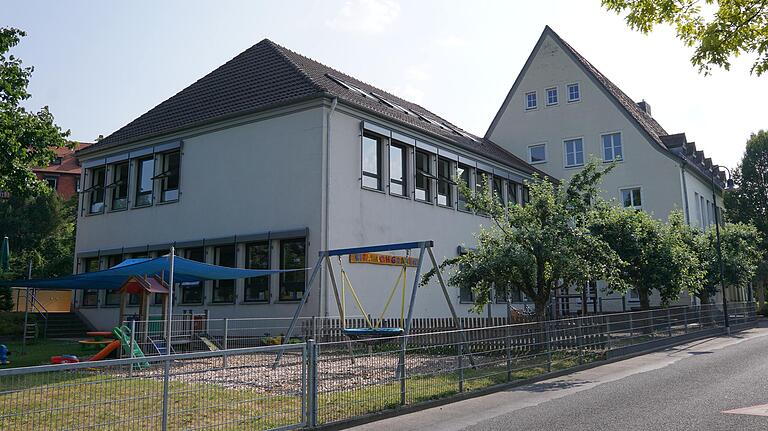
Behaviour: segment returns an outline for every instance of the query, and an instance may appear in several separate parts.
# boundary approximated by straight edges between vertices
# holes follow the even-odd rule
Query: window
[[[460,287],[460,303],[474,303],[474,293],[471,288],[467,287]]]
[[[470,182],[471,170],[472,168],[466,165],[459,163],[458,166],[457,178],[469,188],[473,187]],[[459,191],[458,194],[458,209],[465,211],[468,211],[467,202],[467,196]]]
[[[640,188],[631,188],[627,189],[621,189],[622,205],[626,208],[630,208],[641,209],[642,205],[641,190]]]
[[[574,139],[564,140],[565,154],[565,167],[574,167],[583,165],[584,163],[583,142],[581,138]]]
[[[706,215],[706,210],[704,198],[703,196],[699,196],[699,205],[698,207],[700,220],[702,229],[706,229],[708,222],[707,224]]]
[[[512,303],[518,303],[523,302],[523,296],[519,289],[512,286],[501,287],[497,286],[495,288],[495,297],[496,303],[506,303],[508,299]]]
[[[533,164],[546,162],[546,144],[535,144],[537,145],[532,145],[528,147],[529,157],[529,163]]]
[[[46,176],[45,175],[44,180],[48,186],[50,188],[55,191],[57,188],[58,177],[54,176]]]
[[[525,109],[528,110],[532,110],[537,108],[537,98],[536,93],[534,90],[533,92],[529,92],[525,94],[526,102]]]
[[[530,201],[530,191],[528,187],[529,186],[523,185],[521,188],[521,205],[525,205],[529,203]]]
[[[707,219],[707,226],[711,225],[715,223],[715,220],[713,210],[713,204],[708,200],[706,201]]]
[[[268,241],[246,244],[246,268],[251,269],[270,269],[270,249]],[[248,278],[245,281],[244,302],[269,302],[269,294],[270,276],[266,275],[258,277]]]
[[[212,293],[212,303],[231,303],[235,302],[235,280],[216,280],[214,283]],[[236,267],[235,250],[235,245],[227,245],[225,246],[215,247],[215,261],[216,265],[228,267]]]
[[[161,202],[166,202],[178,200],[179,196],[180,159],[180,151],[173,151],[162,155],[162,162],[163,172],[153,179],[161,179]]]
[[[112,290],[107,290],[105,293],[105,300],[104,302],[106,306],[120,306],[121,295],[118,290],[114,289]],[[112,255],[107,257],[107,268],[111,268],[122,262],[122,255]]]
[[[306,245],[304,237],[299,239],[283,240],[280,243],[280,269],[302,269],[306,267]],[[280,280],[279,299],[282,301],[294,301],[301,300],[304,294],[305,284],[305,271],[294,271],[280,274]]]
[[[495,175],[492,180],[493,189],[492,190],[494,196],[501,205],[505,207],[506,203],[504,192],[505,186],[506,181],[501,178]]]
[[[364,134],[362,142],[362,185],[365,187],[378,190],[381,190],[381,139],[369,134]]]
[[[90,201],[89,213],[93,214],[102,212],[104,208],[104,195],[105,173],[106,172],[105,167],[100,167],[92,169],[91,174]]]
[[[415,199],[431,203],[432,198],[431,181],[434,177],[432,167],[432,156],[428,153],[422,151],[416,150]]]
[[[554,87],[546,89],[547,99],[547,104],[548,106],[557,105],[558,103],[558,91],[557,87]]]
[[[405,146],[395,144],[390,145],[389,158],[390,193],[400,196],[407,196],[408,191],[407,188],[407,150]]]
[[[110,209],[113,210],[118,210],[127,208],[129,165],[127,161],[123,163],[115,164],[112,168],[112,182],[110,186],[112,189],[112,197]]]
[[[147,206],[152,204],[152,200],[154,181],[153,182],[154,170],[154,157],[147,157],[149,158],[137,159],[137,175],[135,207]]]
[[[129,296],[128,305],[132,306],[136,306],[140,304],[140,296],[136,294],[129,294]],[[137,259],[144,258],[148,258],[150,257],[148,252],[144,252],[146,253],[139,253],[128,256],[126,256],[132,258]]]
[[[601,136],[603,148],[604,161],[619,161],[623,160],[621,133],[613,133],[609,134],[605,134]]]
[[[98,290],[92,289],[84,289],[82,295],[82,300],[81,305],[84,307],[96,307],[98,304]],[[97,256],[96,258],[88,258],[83,260],[84,266],[84,272],[95,272],[100,270],[100,260]]]
[[[52,165],[61,165],[62,163],[62,157],[55,157],[52,163]]]
[[[81,178],[79,176],[75,178],[75,189],[77,193],[80,193],[81,191],[80,182]]]
[[[198,281],[196,282],[186,282],[181,284],[181,303],[186,304],[202,304],[204,299],[204,286],[203,282]],[[205,262],[205,254],[204,247],[197,247],[184,250],[184,258],[198,262]]]
[[[507,184],[507,196],[508,202],[513,204],[517,204],[519,203],[518,198],[518,184],[514,182],[510,181]]]
[[[575,84],[570,84],[567,86],[568,96],[568,102],[575,102],[580,100],[580,88],[578,83],[573,83]]]
[[[438,158],[438,204],[444,206],[453,207],[453,179],[454,175],[453,170],[453,164],[450,160],[442,158]]]

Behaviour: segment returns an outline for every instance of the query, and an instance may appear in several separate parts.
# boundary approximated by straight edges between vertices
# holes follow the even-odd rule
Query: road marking
[[[768,417],[768,404],[764,404],[762,405],[758,405],[750,407],[735,409],[721,412],[723,413],[730,414],[752,415],[759,416],[764,416]]]

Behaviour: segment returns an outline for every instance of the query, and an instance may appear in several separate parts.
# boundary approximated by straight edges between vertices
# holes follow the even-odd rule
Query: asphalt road
[[[407,430],[429,431],[476,430],[652,430],[768,430],[768,325],[727,337],[720,337],[699,341],[534,384],[351,428],[360,431],[384,431]],[[728,410],[756,407],[752,412],[763,415],[723,413]]]

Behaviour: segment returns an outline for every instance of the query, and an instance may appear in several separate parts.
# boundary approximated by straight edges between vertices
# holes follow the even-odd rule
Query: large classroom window
[[[431,181],[434,176],[432,166],[432,157],[429,153],[418,150],[416,150],[416,164],[415,199],[426,202],[431,202],[432,196]]]
[[[179,196],[180,159],[180,152],[179,150],[163,154],[161,158],[162,160],[163,172],[159,174],[156,178],[161,179],[161,194],[160,198],[161,202],[166,202],[178,200]]]
[[[450,160],[442,158],[438,158],[438,188],[437,192],[438,200],[438,204],[444,206],[453,207],[453,175],[454,177],[453,168],[453,164]]]
[[[103,212],[104,207],[105,176],[106,170],[104,166],[92,169],[91,173],[90,202],[89,212],[92,214]]]
[[[98,304],[98,290],[92,289],[84,289],[82,295],[82,300],[81,305],[84,307],[96,307]],[[100,270],[100,259],[97,257],[93,258],[88,258],[84,260],[84,272],[95,272]]]
[[[471,167],[460,163],[459,162],[457,176],[458,180],[464,184],[469,188],[473,187],[470,182],[471,171]],[[458,209],[465,211],[468,211],[468,207],[467,196],[459,191],[458,194]]]
[[[195,282],[187,282],[181,284],[181,304],[202,304],[204,299],[204,284],[200,280]],[[184,250],[184,258],[198,262],[205,262],[205,254],[204,247],[195,247]]]
[[[408,191],[407,188],[407,150],[405,146],[399,145],[394,143],[390,145],[389,156],[390,193],[400,196],[407,196]]]
[[[381,139],[373,135],[368,134],[364,134],[362,141],[362,185],[367,188],[381,190]]]
[[[235,280],[216,280],[214,283],[212,293],[212,303],[235,303]],[[220,266],[229,267],[236,267],[235,245],[226,245],[224,246],[215,247],[215,264]]]
[[[127,208],[128,190],[129,164],[126,160],[126,162],[119,163],[112,166],[112,181],[110,185],[112,189],[112,196],[110,210],[119,210]]]
[[[280,241],[280,269],[284,270],[289,269],[304,269],[306,266],[306,242],[304,238],[293,239]],[[279,301],[296,301],[301,300],[304,294],[305,286],[305,271],[294,271],[290,272],[280,273]]]
[[[268,240],[252,243],[246,245],[246,268],[251,269],[270,269],[270,249]],[[258,277],[248,278],[245,281],[244,302],[269,302],[269,296],[270,276],[266,275]]]
[[[152,200],[154,181],[153,182],[154,170],[154,156],[149,157],[136,160],[137,167],[136,182],[136,189],[135,206],[138,207],[147,206],[152,204]]]

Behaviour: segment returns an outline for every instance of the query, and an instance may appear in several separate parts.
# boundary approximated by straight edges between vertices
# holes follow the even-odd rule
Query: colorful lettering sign
[[[411,257],[374,253],[358,253],[349,255],[349,262],[352,263],[375,264],[380,265],[401,266],[401,268],[404,264],[409,267],[415,267],[417,264],[417,258]]]

